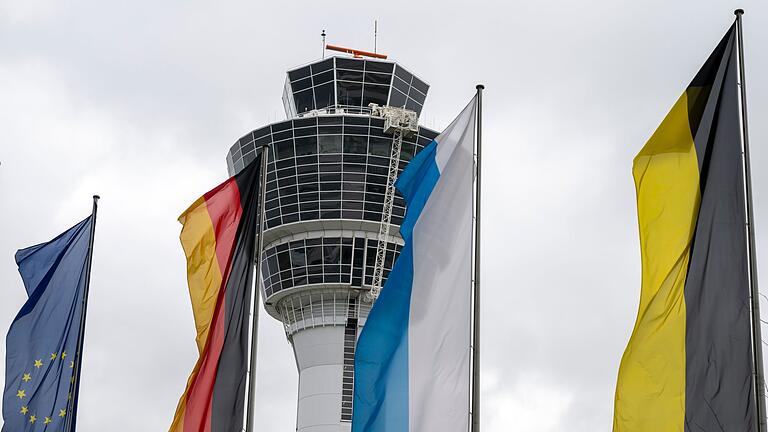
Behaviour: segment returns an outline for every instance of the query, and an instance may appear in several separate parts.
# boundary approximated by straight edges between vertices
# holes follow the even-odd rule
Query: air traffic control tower
[[[436,132],[417,125],[430,86],[398,63],[381,59],[355,57],[339,56],[327,58],[288,71],[283,92],[283,101],[287,119],[253,130],[238,140],[231,148],[226,157],[229,174],[233,175],[254,159],[255,151],[265,144],[269,144],[261,287],[266,312],[283,323],[287,338],[293,347],[299,376],[296,432],[337,432],[350,430],[353,410],[354,354],[356,341],[373,302],[403,244],[399,231],[405,211],[403,198],[394,190],[394,180],[413,156],[436,137]]]

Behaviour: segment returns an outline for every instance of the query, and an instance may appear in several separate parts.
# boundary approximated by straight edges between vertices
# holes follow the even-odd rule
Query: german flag
[[[186,389],[179,402],[170,432],[218,432],[241,431],[243,424],[243,412],[248,360],[248,320],[251,300],[250,285],[253,275],[254,249],[258,220],[259,177],[261,164],[259,156],[247,167],[194,202],[179,218],[183,226],[180,237],[187,261],[188,284],[196,327],[199,358],[188,380]]]
[[[614,432],[725,431],[756,431],[755,401],[752,372],[753,359],[749,302],[749,285],[744,180],[739,116],[736,30],[734,25],[726,34],[664,120],[634,160],[633,172],[636,188],[642,262],[642,284],[638,316],[619,370],[614,409]]]

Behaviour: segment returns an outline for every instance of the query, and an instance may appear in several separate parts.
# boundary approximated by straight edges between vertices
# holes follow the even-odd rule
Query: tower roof
[[[428,91],[429,85],[396,62],[385,60],[356,58],[341,56],[333,56],[288,71],[283,94],[283,101],[287,117],[294,118],[326,112],[335,112],[341,109],[351,113],[367,112],[369,103],[408,108],[420,115]]]

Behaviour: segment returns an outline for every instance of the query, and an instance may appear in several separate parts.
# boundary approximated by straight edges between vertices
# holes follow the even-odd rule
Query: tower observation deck
[[[373,301],[368,293],[374,285],[377,251],[383,252],[382,276],[385,280],[403,244],[398,231],[406,210],[402,196],[395,194],[388,229],[381,229],[390,167],[394,167],[399,174],[413,156],[437,136],[435,131],[422,127],[396,138],[391,129],[370,105],[403,108],[420,115],[429,86],[396,62],[335,56],[287,71],[283,99],[287,119],[249,132],[231,147],[226,158],[229,174],[234,175],[255,158],[258,149],[269,143],[264,233],[260,284],[266,312],[283,323],[288,341],[292,344],[299,374],[297,432],[333,432],[350,430],[353,409],[354,353],[356,341]],[[393,146],[402,139],[398,160],[392,161]]]

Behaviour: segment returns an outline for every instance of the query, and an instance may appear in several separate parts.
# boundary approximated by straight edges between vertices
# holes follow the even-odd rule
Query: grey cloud
[[[153,431],[167,428],[197,354],[176,217],[191,202],[226,175],[224,157],[230,144],[243,134],[283,115],[280,99],[285,70],[320,57],[320,30],[327,29],[330,42],[371,50],[373,19],[379,19],[379,48],[432,84],[421,122],[438,129],[444,127],[472,95],[477,81],[486,84],[484,188],[483,420],[490,432],[516,430],[537,432],[610,430],[616,371],[634,321],[639,294],[639,259],[631,162],[731,22],[734,7],[744,7],[758,241],[758,251],[768,251],[766,174],[768,127],[762,119],[768,111],[768,62],[760,49],[768,39],[768,6],[756,1],[680,2],[428,2],[360,3],[236,2],[224,6],[203,2],[80,2],[64,5],[40,3],[0,7],[0,161],[0,227],[0,328],[6,329],[24,299],[12,256],[16,249],[50,238],[88,213],[92,192],[103,196],[98,225],[80,420],[82,431]],[[258,419],[263,431],[293,430],[295,423],[296,372],[293,356],[279,323],[263,313],[259,346]]]

